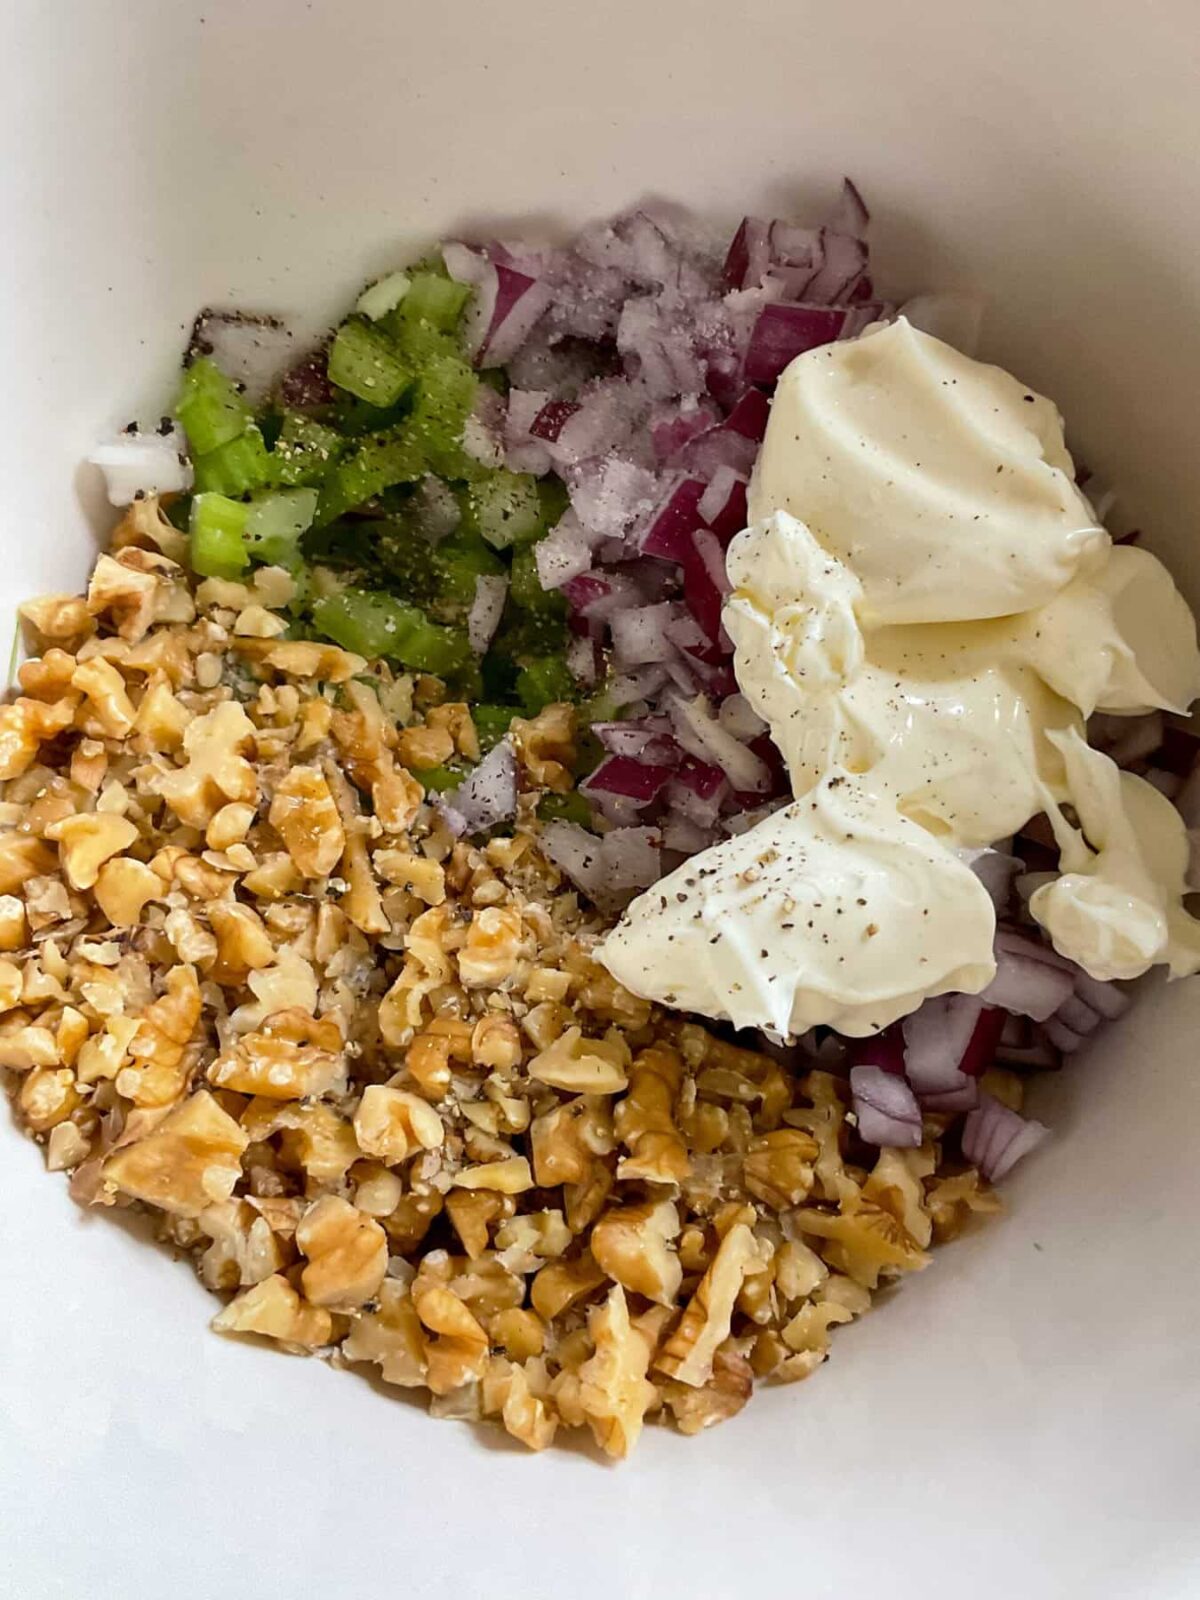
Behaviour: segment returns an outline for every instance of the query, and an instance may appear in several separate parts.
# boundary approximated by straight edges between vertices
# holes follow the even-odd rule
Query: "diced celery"
[[[505,569],[503,564],[479,537],[460,529],[441,542],[434,551],[433,564],[438,599],[441,604],[453,608],[469,608],[475,599],[476,578],[486,575],[502,575]]]
[[[419,272],[412,276],[409,288],[400,307],[400,317],[408,323],[422,321],[442,332],[451,332],[456,328],[463,309],[472,292],[470,287],[430,272]]]
[[[267,486],[273,481],[274,464],[258,426],[251,424],[243,433],[208,452],[195,456],[193,463],[196,490],[203,492],[215,492],[230,496],[245,494]]]
[[[543,526],[547,529],[554,528],[569,506],[569,495],[565,484],[556,476],[547,476],[537,480],[538,490],[541,506],[541,518]]]
[[[198,357],[185,370],[175,406],[175,414],[186,434],[194,454],[202,455],[217,449],[242,434],[253,418],[252,408],[235,384],[207,357]]]
[[[539,818],[545,821],[556,820],[564,820],[584,826],[590,826],[592,820],[592,808],[585,796],[575,791],[565,794],[546,793],[540,801],[537,810]]]
[[[575,683],[563,658],[559,656],[544,656],[530,662],[518,675],[516,687],[518,696],[529,715],[535,715],[550,703],[571,699],[575,691]]]
[[[243,537],[250,510],[247,504],[229,499],[219,493],[205,492],[194,495],[191,504],[189,556],[194,571],[202,577],[237,578],[250,564]]]
[[[283,416],[281,430],[273,451],[276,478],[281,485],[291,487],[315,483],[324,478],[346,449],[346,442],[337,431],[296,411],[286,411]]]
[[[385,335],[365,321],[352,318],[340,326],[328,358],[328,378],[334,385],[379,409],[393,405],[414,381],[411,369],[401,358]]]
[[[546,590],[542,585],[537,570],[533,546],[526,545],[514,552],[511,571],[511,597],[515,604],[531,612],[549,617],[566,619],[566,602],[559,590]]]
[[[252,557],[262,563],[294,567],[300,563],[299,541],[311,525],[316,511],[318,491],[311,488],[299,488],[273,493],[251,505],[245,528],[245,542]]]
[[[433,768],[421,769],[414,772],[416,778],[428,792],[444,793],[459,787],[468,775],[466,771],[443,766]]]
[[[336,466],[321,486],[316,525],[323,526],[350,509],[372,498],[395,483],[416,481],[423,474],[424,464],[419,444],[408,428],[399,428],[364,437],[349,455]]]
[[[501,469],[473,482],[465,493],[465,519],[495,550],[533,541],[545,531],[537,480],[531,476]]]
[[[355,311],[375,322],[398,307],[409,292],[413,281],[404,271],[396,271],[369,285],[362,293],[356,303]]]
[[[431,622],[418,612],[421,622],[405,640],[402,653],[398,655],[401,665],[439,677],[454,677],[472,665],[473,657],[465,629],[442,626]]]
[[[477,704],[472,707],[472,717],[481,747],[484,751],[489,750],[508,733],[512,719],[516,713],[514,708],[509,706],[486,704]]]
[[[453,479],[472,477],[479,471],[478,464],[462,450],[463,429],[476,397],[478,379],[461,357],[438,355],[425,363],[419,373],[415,399],[409,425],[413,437],[425,455],[430,467],[441,476]]]
[[[349,589],[314,604],[313,619],[317,630],[345,648],[370,658],[383,656],[399,661],[402,665],[439,676],[455,673],[470,660],[470,648],[464,632],[434,624],[418,609],[382,592]]]

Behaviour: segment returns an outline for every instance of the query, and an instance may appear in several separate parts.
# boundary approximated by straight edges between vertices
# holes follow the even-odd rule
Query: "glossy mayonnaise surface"
[[[1001,369],[975,361],[899,319],[850,341],[823,346],[794,360],[779,380],[750,492],[749,514],[752,524],[783,508],[806,523],[821,546],[847,564],[863,585],[862,616],[870,623],[964,621],[1013,614],[1043,603],[1079,573],[1101,563],[1110,541],[1077,486],[1057,409]]]
[[[1139,548],[1113,547],[1077,490],[1055,408],[997,369],[974,362],[903,323],[799,357],[782,377],[751,492],[755,522],[732,542],[726,564],[733,589],[724,610],[739,685],[784,754],[797,803],[695,858],[637,900],[601,948],[601,959],[626,986],[672,1005],[785,1035],[821,1022],[851,1035],[874,1031],[939,992],[981,990],[992,977],[993,906],[963,858],[1049,812],[1062,850],[1062,874],[1037,889],[1030,906],[1058,949],[1098,977],[1131,977],[1162,961],[1176,974],[1200,967],[1200,926],[1182,909],[1188,838],[1178,812],[1154,789],[1085,744],[1088,715],[1186,708],[1200,691],[1200,659],[1192,615],[1162,564]]]
[[[679,1008],[726,1018],[739,1027],[761,1027],[782,1038],[823,1022],[852,1037],[873,1033],[915,1008],[926,995],[982,988],[994,974],[992,902],[976,874],[921,827],[897,815],[889,796],[834,770],[802,798],[724,843],[694,857],[637,899],[602,946],[602,961],[625,986]]]

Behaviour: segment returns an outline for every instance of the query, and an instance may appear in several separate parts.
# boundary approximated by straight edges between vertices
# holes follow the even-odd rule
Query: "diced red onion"
[[[981,1095],[979,1106],[968,1114],[963,1130],[962,1145],[964,1156],[977,1167],[988,1181],[997,1182],[1025,1155],[1035,1148],[1046,1136],[1049,1130],[1039,1122],[1026,1119],[987,1093]]]
[[[754,324],[745,358],[744,368],[747,379],[753,383],[773,384],[783,371],[798,355],[840,339],[852,325],[866,326],[862,313],[829,305],[809,304],[795,305],[769,304],[762,308]]]
[[[733,589],[726,571],[724,549],[716,535],[710,529],[698,528],[693,531],[683,559],[685,600],[690,611],[709,640],[726,646],[726,640],[722,635],[721,616],[725,598]]]
[[[461,521],[461,508],[453,492],[443,480],[428,473],[421,479],[409,501],[406,510],[415,531],[435,546],[457,529]]]
[[[651,416],[650,427],[655,456],[660,463],[667,463],[694,437],[719,424],[722,419],[719,411],[710,401],[689,396],[676,404],[659,406]]]
[[[767,725],[754,709],[743,694],[739,693],[727,697],[718,708],[718,719],[722,727],[734,737],[744,742],[760,737],[767,732]]]
[[[636,666],[665,661],[672,657],[673,645],[665,630],[676,615],[676,607],[670,602],[662,602],[656,605],[632,608],[614,613],[610,621],[613,642],[619,664],[623,667]]]
[[[586,687],[593,687],[598,680],[599,672],[596,643],[589,636],[582,635],[573,637],[568,645],[565,658],[568,669],[576,682]]]
[[[760,284],[771,260],[771,236],[774,225],[749,216],[743,219],[730,245],[723,267],[723,284],[728,289],[740,289]]]
[[[1115,982],[1098,980],[1080,968],[1074,976],[1075,991],[1082,1001],[1108,1020],[1114,1020],[1124,1014],[1132,1003],[1129,993]]]
[[[1064,1055],[1072,1054],[1078,1050],[1085,1041],[1086,1035],[1072,1028],[1059,1017],[1055,1015],[1044,1024],[1044,1032],[1046,1037],[1054,1047]]]
[[[661,871],[661,835],[657,829],[636,826],[615,829],[601,837],[575,824],[557,820],[545,824],[541,830],[540,843],[543,853],[591,898],[602,904],[630,890],[645,887],[657,880]]]
[[[606,689],[607,697],[616,710],[631,705],[658,693],[670,680],[665,667],[658,665],[650,665],[626,674],[619,674],[610,680]]]
[[[1100,1024],[1102,1020],[1101,1014],[1090,1006],[1076,994],[1072,993],[1061,1005],[1051,1020],[1064,1026],[1080,1036],[1085,1036],[1093,1032]]]
[[[826,227],[821,234],[822,256],[821,264],[805,285],[804,292],[806,299],[815,305],[830,305],[847,300],[866,268],[869,256],[864,240]]]
[[[610,455],[600,463],[572,473],[570,479],[571,505],[582,526],[598,538],[619,538],[632,525],[649,514],[659,493],[659,481],[654,473],[616,455]]]
[[[1013,878],[1024,866],[1018,857],[998,848],[980,850],[970,861],[971,869],[981,881],[991,897],[998,913],[1003,913],[1007,908],[1011,899]]]
[[[518,766],[511,740],[506,738],[496,744],[461,786],[443,797],[438,806],[456,832],[478,832],[509,820],[516,815],[518,792]]]
[[[948,994],[929,999],[902,1021],[908,1081],[919,1095],[945,1092],[962,1087],[961,1062],[966,1055],[984,1004],[976,995]]]
[[[875,1065],[864,1064],[851,1067],[850,1086],[860,1135],[866,1142],[881,1146],[916,1148],[922,1143],[923,1134],[921,1110],[911,1088],[904,1080]]]
[[[530,424],[529,431],[532,436],[549,443],[556,443],[566,423],[582,409],[580,405],[572,401],[560,400],[549,400],[540,409]]]
[[[718,836],[713,828],[699,825],[677,811],[673,811],[664,820],[662,837],[664,848],[689,857],[708,848],[717,841]]]
[[[904,1040],[900,1024],[893,1024],[879,1033],[851,1041],[849,1048],[851,1062],[856,1066],[870,1066],[889,1074],[903,1077],[905,1069]]]
[[[475,293],[464,314],[462,323],[465,344],[476,365],[484,368],[504,365],[518,350],[552,300],[551,286],[462,244],[451,242],[443,247],[443,258],[449,275],[458,282],[472,285]]]
[[[1160,710],[1132,716],[1119,716],[1115,714],[1096,713],[1089,720],[1087,730],[1088,741],[1122,768],[1127,768],[1153,754],[1162,745],[1164,734],[1164,720]]]
[[[705,390],[705,372],[693,348],[690,331],[684,319],[670,314],[655,298],[640,297],[628,300],[622,310],[617,332],[617,346],[631,368],[631,374],[654,397],[699,396]]]
[[[770,401],[762,390],[752,387],[745,391],[731,410],[724,423],[726,429],[756,442],[761,442],[765,436],[770,414]]]
[[[293,353],[293,335],[285,324],[276,316],[206,310],[196,318],[189,343],[189,356],[208,355],[224,374],[240,386],[249,401],[256,407],[264,400],[279,380]]]
[[[567,511],[554,528],[534,545],[534,561],[540,583],[545,590],[561,589],[572,583],[592,586],[587,588],[579,587],[576,592],[598,597],[609,592],[607,579],[588,576],[592,561],[591,542],[571,511]]]
[[[701,480],[683,477],[675,482],[648,518],[640,543],[642,554],[681,564],[693,532],[701,523],[699,503],[705,491],[705,485]]]
[[[983,1002],[1043,1023],[1053,1016],[1073,991],[1072,976],[1044,962],[1021,955],[996,949],[996,976],[982,993]]]
[[[730,467],[741,476],[749,476],[758,452],[758,442],[723,424],[696,436],[687,443],[676,457],[676,462],[690,474],[703,479],[710,479],[721,467]]]
[[[716,534],[723,544],[727,544],[747,523],[747,480],[731,466],[722,465],[715,471],[698,504],[698,511],[705,522]]]
[[[509,585],[509,579],[502,575],[481,575],[476,578],[474,599],[467,618],[468,639],[472,650],[476,655],[483,656],[489,647],[499,625],[503,612]]]
[[[860,240],[865,239],[870,219],[870,212],[858,188],[849,177],[844,177],[838,203],[830,219],[828,226],[837,232],[849,235]]]
[[[615,795],[636,802],[640,807],[654,800],[673,775],[670,766],[654,766],[629,756],[613,755],[607,757],[588,777],[580,787],[582,792],[591,797]]]
[[[556,423],[558,436],[549,443],[553,458],[560,467],[571,466],[587,459],[607,455],[624,444],[645,414],[645,406],[629,384],[619,379],[608,379],[590,386],[581,394],[576,409]]]
[[[722,728],[712,713],[708,702],[702,694],[689,701],[677,695],[668,695],[667,707],[677,739],[684,749],[701,760],[720,767],[736,792],[758,794],[770,792],[772,783],[770,768],[760,757]]]
[[[978,1105],[981,1093],[977,1079],[964,1074],[959,1085],[951,1089],[934,1093],[920,1094],[918,1098],[923,1111],[945,1115],[957,1115],[973,1109]]]
[[[192,485],[192,469],[186,453],[186,442],[178,427],[172,427],[166,432],[126,432],[96,446],[88,457],[89,463],[100,468],[104,476],[109,504],[126,507],[139,497],[184,492]]]

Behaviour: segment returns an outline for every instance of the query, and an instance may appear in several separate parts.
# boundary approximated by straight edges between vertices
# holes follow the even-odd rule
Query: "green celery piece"
[[[326,476],[346,449],[346,442],[337,431],[298,412],[290,410],[284,413],[280,434],[273,451],[276,479],[284,487],[295,487],[317,483]]]
[[[252,504],[245,528],[245,542],[252,557],[262,563],[293,567],[300,563],[299,541],[311,525],[317,507],[318,491],[312,488],[299,488],[273,493]]]
[[[312,619],[319,632],[347,649],[370,658],[388,657],[407,667],[439,676],[454,674],[468,663],[471,654],[465,632],[433,624],[419,609],[382,592],[349,589],[315,602]]]
[[[514,603],[532,613],[548,618],[565,620],[567,609],[565,598],[558,590],[545,590],[538,575],[533,547],[525,546],[514,551],[511,572],[511,596]]]
[[[531,476],[500,469],[476,480],[465,492],[465,518],[495,550],[534,541],[545,532],[537,480]]]
[[[423,322],[444,333],[453,332],[457,327],[463,310],[472,292],[469,285],[460,284],[446,277],[425,271],[412,274],[408,291],[399,307],[399,317],[409,324]]]
[[[339,328],[328,358],[328,376],[331,383],[373,406],[381,408],[393,405],[410,386],[413,380],[412,370],[401,358],[385,335],[365,321],[351,318]]]
[[[397,308],[409,292],[413,282],[408,274],[402,271],[395,271],[369,285],[362,293],[356,303],[355,310],[372,321],[377,321]]]
[[[243,495],[268,486],[274,478],[274,463],[258,427],[252,424],[243,433],[208,452],[194,456],[193,464],[195,487],[198,492],[215,492],[229,496]]]
[[[584,795],[574,791],[566,794],[545,794],[538,804],[537,813],[542,821],[562,820],[589,827],[592,822],[592,808]]]
[[[424,470],[421,448],[410,427],[401,427],[362,437],[349,455],[338,464],[322,484],[315,525],[324,526],[345,512],[376,496],[394,484],[419,480]]]
[[[547,529],[554,527],[559,521],[569,506],[569,495],[565,484],[556,476],[548,476],[537,480],[543,526]]]
[[[443,477],[458,480],[475,477],[480,465],[462,449],[463,428],[476,398],[478,379],[464,360],[458,356],[436,355],[426,362],[419,371],[415,399],[409,422],[411,434],[434,472]]]
[[[194,495],[191,504],[189,546],[189,558],[193,569],[199,576],[231,579],[236,578],[250,565],[250,559],[244,544],[244,533],[250,510],[247,504],[229,499],[219,493],[205,492]]]
[[[244,432],[252,420],[253,412],[249,403],[233,381],[225,375],[209,357],[199,357],[185,369],[175,405],[175,415],[187,436],[193,454],[203,455],[215,450],[235,439]]]
[[[562,656],[545,656],[535,659],[522,669],[517,678],[517,694],[528,715],[534,716],[547,705],[559,701],[572,700],[576,685]]]
[[[513,717],[517,714],[517,709],[510,706],[486,704],[477,704],[472,707],[472,717],[482,750],[487,751],[494,747],[509,731]]]
[[[438,793],[444,793],[458,788],[468,775],[466,771],[443,766],[433,768],[415,770],[413,774],[426,790]]]
[[[433,567],[439,604],[454,610],[469,609],[475,598],[476,578],[486,575],[503,575],[505,566],[478,536],[460,529],[439,543],[433,554]]]

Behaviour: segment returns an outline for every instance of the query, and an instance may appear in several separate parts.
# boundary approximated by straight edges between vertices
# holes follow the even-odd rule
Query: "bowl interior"
[[[1182,166],[1199,133],[1187,0],[1140,9],[1030,0],[828,6],[681,0],[551,9],[533,0],[441,7],[283,0],[95,0],[71,14],[13,0],[0,177],[11,234],[0,333],[9,380],[0,396],[8,464],[0,604],[81,582],[104,512],[81,458],[101,431],[161,411],[192,315],[205,303],[273,310],[315,329],[349,299],[364,276],[460,225],[558,226],[657,192],[733,221],[746,210],[811,215],[849,171],[869,197],[883,288],[978,287],[990,298],[983,350],[1059,401],[1078,454],[1103,474],[1195,600],[1200,595],[1192,529],[1200,484],[1191,405],[1200,361],[1200,211],[1181,203]],[[377,1569],[419,1596],[543,1594],[724,1596],[791,1579],[818,1596],[877,1580],[899,1597],[957,1592],[965,1573],[980,1600],[1012,1594],[1172,1597],[1188,1592],[1200,1438],[1188,1348],[1200,1298],[1188,1264],[1199,1185],[1191,1138],[1200,1099],[1191,1056],[1200,1000],[1182,985],[1158,989],[1041,1098],[1056,1139],[1006,1187],[1011,1216],[938,1255],[930,1271],[836,1341],[834,1361],[805,1386],[764,1392],[737,1421],[694,1443],[651,1432],[631,1465],[610,1473],[583,1453],[528,1459],[495,1440],[427,1422],[405,1398],[319,1366],[216,1340],[203,1329],[212,1304],[186,1273],[107,1218],[81,1218],[11,1128],[0,1129],[1,1258],[10,1311],[0,1322],[0,1480],[19,1539],[0,1551],[12,1594],[208,1597],[218,1592],[336,1592]]]

